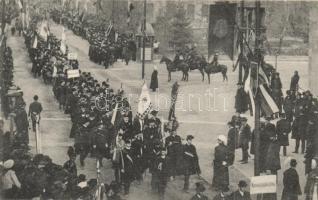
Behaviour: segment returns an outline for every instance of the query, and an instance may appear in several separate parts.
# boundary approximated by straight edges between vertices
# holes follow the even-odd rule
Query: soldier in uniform
[[[79,155],[80,155],[80,163],[83,168],[85,165],[84,161],[88,154],[90,149],[89,140],[89,131],[88,127],[90,122],[87,120],[78,130],[75,135],[75,143],[74,145],[76,154]]]
[[[170,158],[168,159],[166,150],[162,148],[161,152],[160,157],[157,158],[154,164],[154,168],[153,170],[152,177],[154,186],[153,190],[154,189],[158,192],[159,198],[160,200],[164,200],[164,196],[166,187],[167,185],[169,174],[169,162]]]
[[[131,143],[128,139],[128,141],[126,141],[125,147],[122,153],[121,167],[122,165],[121,172],[122,182],[124,186],[124,194],[127,195],[129,194],[130,186],[131,182],[135,179],[136,174],[135,163],[135,159],[133,153],[131,149]]]
[[[196,174],[200,174],[201,172],[199,164],[199,159],[196,150],[195,146],[192,144],[192,140],[195,138],[191,135],[188,135],[186,139],[187,143],[183,145],[183,154],[184,162],[183,166],[185,170],[184,171],[184,175],[185,177],[184,182],[184,186],[183,191],[188,192],[189,187],[189,183],[190,175]]]
[[[69,160],[64,163],[63,167],[66,171],[70,173],[72,177],[77,177],[77,169],[75,161],[76,157],[76,155],[75,151],[73,147],[69,147],[67,152],[69,159]]]
[[[40,124],[39,123],[40,117],[40,113],[41,113],[43,108],[42,107],[41,103],[37,101],[39,100],[37,99],[39,99],[37,95],[36,95],[33,97],[34,101],[30,104],[29,109],[29,111],[28,116],[31,117],[33,131],[35,132],[36,130],[36,123]],[[38,120],[37,118],[38,116]]]
[[[227,139],[224,135],[219,135],[217,140],[218,142],[218,146],[216,146],[214,151],[213,170],[213,174],[212,187],[216,190],[223,190],[227,191],[229,190],[228,185],[229,187],[229,169],[228,171],[229,163],[229,153],[228,149],[226,145],[225,146]]]

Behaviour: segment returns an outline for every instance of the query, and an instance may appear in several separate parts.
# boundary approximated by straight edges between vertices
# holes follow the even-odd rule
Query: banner
[[[68,57],[67,55],[68,60],[77,60],[77,56],[78,58],[77,53],[68,53]]]
[[[264,176],[259,176],[251,177],[250,190],[250,194],[261,194],[272,193],[276,193],[277,186],[276,179],[276,175],[266,175]]]
[[[140,119],[144,119],[145,116],[151,111],[152,107],[152,105],[148,88],[146,83],[144,83],[143,87],[142,85],[142,90],[139,99],[137,114],[138,115]]]
[[[67,70],[67,78],[75,78],[80,77],[80,73],[79,69],[75,69],[77,70]]]
[[[234,30],[236,15],[237,5],[234,3],[223,3],[219,3],[214,5],[210,5],[210,18],[209,23],[208,46],[208,50],[209,58],[215,54],[216,52],[227,55],[233,60],[234,48],[235,28]]]

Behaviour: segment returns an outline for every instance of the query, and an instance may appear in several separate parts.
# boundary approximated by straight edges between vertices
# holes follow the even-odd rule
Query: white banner
[[[77,70],[67,70],[67,77],[70,78],[75,78],[80,77],[80,73],[79,69],[75,69]]]
[[[68,60],[77,60],[77,53],[68,53],[68,57],[67,55]]]
[[[253,194],[259,194],[272,193],[276,193],[277,190],[276,175],[265,175],[263,176],[259,176],[251,177],[250,189],[250,193]]]

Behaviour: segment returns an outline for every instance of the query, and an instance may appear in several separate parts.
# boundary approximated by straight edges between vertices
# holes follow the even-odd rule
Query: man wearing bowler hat
[[[208,200],[208,197],[203,194],[203,193],[205,190],[205,186],[202,184],[204,183],[198,182],[196,184],[196,194],[190,199],[193,200]]]
[[[238,185],[239,189],[231,194],[229,198],[231,200],[251,200],[250,194],[247,190],[247,183],[245,181],[241,180]]]

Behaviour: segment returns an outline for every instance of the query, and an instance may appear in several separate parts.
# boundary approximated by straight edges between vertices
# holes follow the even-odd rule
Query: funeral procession
[[[0,0],[0,200],[206,200],[318,200],[318,1],[311,0],[67,0]]]

